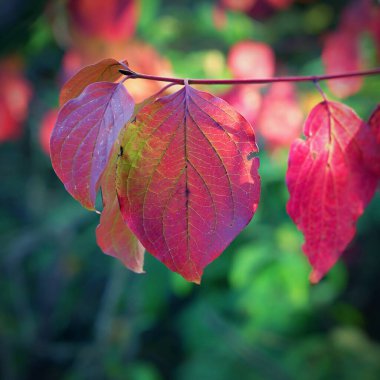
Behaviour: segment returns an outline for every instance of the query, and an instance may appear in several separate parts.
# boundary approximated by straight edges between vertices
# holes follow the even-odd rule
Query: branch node
[[[129,78],[138,78],[138,77],[137,73],[136,73],[130,69],[129,68],[127,69],[120,69],[119,72],[124,75],[125,75]]]

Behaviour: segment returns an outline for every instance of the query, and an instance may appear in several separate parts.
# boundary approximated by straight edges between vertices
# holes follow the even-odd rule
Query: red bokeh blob
[[[39,140],[42,148],[45,153],[49,155],[50,153],[50,140],[51,134],[57,119],[58,113],[58,109],[51,109],[45,113],[42,119],[40,128],[39,133]]]
[[[273,51],[267,44],[251,41],[243,41],[234,45],[229,52],[228,57],[228,66],[235,78],[258,78],[256,79],[271,77],[273,76],[275,69],[275,57]]]

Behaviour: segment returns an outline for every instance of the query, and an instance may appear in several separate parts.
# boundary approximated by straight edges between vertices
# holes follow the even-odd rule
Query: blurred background
[[[49,138],[57,113],[59,89],[67,79],[83,66],[108,57],[127,59],[132,69],[145,73],[199,78],[266,77],[274,75],[305,75],[349,71],[379,66],[380,46],[380,16],[378,3],[369,1],[263,0],[139,0],[0,0],[0,373],[1,379],[129,380],[258,379],[380,379],[380,197],[378,192],[359,222],[357,235],[339,262],[320,284],[311,287],[308,281],[310,266],[301,251],[302,237],[286,214],[285,207],[288,195],[284,182],[289,145],[302,131],[302,124],[308,112],[322,98],[312,84],[260,86],[216,87],[206,89],[229,101],[255,126],[261,153],[262,199],[257,213],[250,224],[221,256],[206,269],[201,286],[188,283],[147,254],[144,275],[137,275],[125,269],[119,261],[102,253],[95,243],[95,229],[100,216],[82,209],[68,194],[52,170],[49,157]],[[379,101],[380,77],[370,77],[321,84],[329,99],[341,99],[366,119]],[[127,86],[138,102],[156,92],[161,84],[132,79]]]

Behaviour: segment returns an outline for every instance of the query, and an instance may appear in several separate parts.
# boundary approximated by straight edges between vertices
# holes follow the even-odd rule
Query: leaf
[[[365,163],[368,169],[372,171],[380,178],[380,105],[378,105],[372,113],[367,124],[363,126],[360,136],[361,141],[366,148],[364,152],[364,157]]]
[[[269,45],[251,41],[243,41],[234,45],[229,52],[228,57],[228,66],[235,78],[254,78],[256,79],[272,77],[275,70],[275,59],[274,54]]]
[[[294,1],[295,0],[267,0],[268,4],[270,4],[273,8],[281,10],[288,8]]]
[[[25,78],[18,68],[11,68],[17,65],[10,60],[10,62],[5,60],[0,62],[0,80],[1,84],[0,91],[0,142],[19,138],[22,133],[22,125],[28,114],[28,109],[29,103],[32,97],[32,88],[30,84]]]
[[[136,22],[138,19],[138,3],[134,0],[69,0],[68,7],[71,18],[75,25],[80,31],[88,36],[101,38],[107,41],[113,42],[119,40],[132,36],[135,32]]]
[[[101,184],[103,203],[103,210],[100,218],[100,222],[96,230],[96,235],[97,243],[103,252],[121,260],[126,267],[137,273],[143,273],[144,253],[145,249],[124,222],[120,210],[115,186],[116,174],[116,164],[119,152],[120,146],[117,142],[115,148],[108,166],[103,175],[101,180]]]
[[[286,178],[290,196],[287,206],[288,213],[299,229],[303,232],[305,239],[303,250],[307,256],[313,268],[310,279],[314,283],[318,282],[335,263],[355,235],[355,224],[372,197],[376,188],[377,178],[363,163],[364,142],[358,136],[364,124],[352,109],[340,103],[324,101],[316,106],[311,112],[305,124],[304,130],[306,141],[297,139],[292,145],[289,157],[289,165]]]
[[[98,82],[89,85],[78,98],[73,99],[66,103],[59,113],[56,125],[53,131],[50,143],[51,158],[54,170],[65,186],[67,191],[86,208],[94,209],[96,194],[101,176],[107,165],[114,144],[120,131],[133,114],[134,106],[133,100],[123,85],[107,82]]]
[[[363,64],[360,52],[359,35],[356,30],[343,29],[330,34],[325,40],[322,55],[322,59],[326,69],[326,74],[332,74],[358,71],[363,68]],[[329,88],[334,95],[343,98],[357,93],[360,89],[364,79],[360,77],[355,77],[353,78],[336,79],[328,81]]]
[[[377,143],[380,144],[380,105],[379,103],[372,113],[369,119],[368,124],[373,134],[375,135]]]
[[[42,148],[44,152],[48,155],[50,154],[50,140],[52,132],[52,131],[57,120],[58,113],[58,109],[52,109],[45,113],[41,122],[41,126],[39,132],[39,141]]]
[[[303,117],[303,115],[296,97],[296,91],[292,83],[273,83],[263,100],[257,120],[257,129],[271,148],[284,147],[288,146],[300,135]]]
[[[250,10],[256,1],[257,0],[221,0],[221,4],[225,7],[232,10],[244,12]]]
[[[104,81],[109,82],[113,82],[121,77],[119,70],[126,68],[121,63],[114,59],[109,58],[100,61],[95,64],[87,66],[78,71],[72,78],[68,80],[62,88],[59,101],[61,107],[68,101],[80,95],[85,88],[91,83]]]
[[[246,159],[258,151],[253,130],[250,124],[224,101],[207,93],[186,86],[180,91],[162,98],[143,108],[137,116],[135,123],[129,124],[123,147],[124,154],[118,162],[116,184],[121,211],[124,219],[148,251],[172,270],[180,274],[189,281],[199,283],[204,267],[215,259],[250,221],[258,205],[260,188],[258,170],[259,158]]]
[[[237,111],[249,122],[253,124],[256,122],[257,118],[261,105],[262,101],[262,97],[259,91],[256,86],[244,85],[237,85],[232,87],[229,91],[221,96],[222,99],[226,101]]]

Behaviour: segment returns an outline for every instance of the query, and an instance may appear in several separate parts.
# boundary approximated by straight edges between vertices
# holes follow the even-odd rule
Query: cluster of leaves
[[[168,267],[190,281],[199,283],[205,266],[218,257],[253,217],[259,203],[260,187],[258,150],[252,125],[229,104],[220,98],[193,88],[186,81],[182,89],[162,97],[162,90],[137,106],[124,86],[125,80],[117,82],[122,68],[130,72],[126,62],[107,59],[81,70],[63,86],[60,98],[62,107],[52,134],[50,148],[53,167],[69,193],[86,208],[95,210],[97,189],[102,188],[103,210],[97,232],[98,245],[107,253],[121,259],[127,267],[137,272],[142,272],[144,248]],[[292,144],[286,178],[290,196],[287,211],[305,237],[304,251],[313,268],[310,280],[316,283],[333,265],[355,235],[355,224],[374,194],[380,174],[380,107],[375,110],[368,123],[362,121],[352,109],[340,103],[324,100],[312,110],[305,123],[304,132],[306,140],[297,140]]]
[[[322,56],[327,36],[332,33],[350,2],[322,0],[297,0],[286,10],[275,10],[268,0],[249,0],[262,8],[248,13],[225,6],[222,10],[222,25],[210,16],[217,1],[135,0],[135,19],[125,21],[136,28],[123,37],[99,31],[117,25],[127,0],[75,0],[100,10],[90,21],[97,26],[91,29],[81,25],[87,16],[77,18],[71,1],[31,1],[0,2],[1,72],[3,87],[0,111],[0,130],[18,131],[16,141],[0,142],[0,174],[4,180],[0,192],[1,298],[0,302],[1,378],[30,379],[126,379],[136,380],[189,379],[306,379],[377,379],[380,372],[380,355],[379,254],[380,195],[378,191],[357,224],[357,234],[341,259],[318,286],[309,286],[307,276],[309,265],[301,250],[303,238],[285,211],[289,195],[284,181],[290,144],[300,135],[304,117],[322,99],[311,83],[299,84],[279,83],[268,86],[250,85],[202,88],[227,101],[253,125],[260,154],[261,197],[259,206],[252,221],[227,248],[221,258],[208,267],[203,277],[208,287],[197,287],[170,271],[150,254],[144,255],[144,267],[149,277],[137,275],[125,269],[118,261],[101,254],[94,237],[98,216],[81,208],[66,192],[52,169],[49,159],[41,150],[41,141],[48,150],[51,128],[56,121],[59,87],[82,67],[107,57],[128,58],[129,66],[139,72],[156,75],[198,78],[237,78],[236,64],[248,62],[245,77],[256,78],[265,67],[275,69],[267,75],[323,74]],[[379,76],[365,77],[360,92],[344,101],[367,121],[378,97]],[[160,89],[160,82],[135,79],[123,83],[138,104]],[[364,31],[360,36],[362,57],[369,58],[368,67],[376,67],[374,36]],[[26,99],[24,112],[12,112],[13,118],[1,118],[13,106],[9,96],[13,91],[12,101]],[[15,73],[29,92],[15,92],[4,83]],[[277,61],[265,61],[265,51],[251,52],[260,44],[271,50]],[[335,100],[330,81],[319,83],[330,100]],[[116,2],[119,12],[111,17],[103,7],[106,2],[111,9]],[[15,56],[20,63],[4,64],[7,59]],[[111,185],[110,195],[115,193],[115,185]],[[234,5],[245,0],[229,1]]]
[[[178,230],[166,227],[162,213],[168,218],[171,214],[165,209],[158,211],[151,207],[129,204],[129,193],[124,195],[121,184],[116,198],[115,183],[121,183],[121,169],[116,172],[110,169],[130,161],[145,167],[144,163],[132,155],[142,155],[149,162],[162,159],[149,151],[130,150],[129,143],[134,125],[140,126],[141,117],[147,109],[133,104],[142,102],[147,107],[160,97],[151,95],[161,89],[159,82],[149,81],[142,87],[137,81],[128,81],[128,92],[133,96],[132,100],[121,83],[114,83],[121,78],[119,71],[126,63],[107,59],[81,72],[63,88],[60,99],[60,107],[77,97],[77,106],[94,118],[77,125],[78,112],[69,108],[66,115],[61,111],[57,124],[66,127],[68,145],[63,132],[52,146],[59,158],[53,158],[54,167],[70,193],[87,208],[94,209],[97,190],[101,187],[104,207],[97,235],[99,246],[106,252],[120,258],[130,269],[142,272],[143,249],[140,243],[172,269],[181,273],[188,279],[199,282],[204,266],[218,256],[252,217],[258,202],[258,193],[251,197],[240,196],[229,176],[241,178],[236,182],[240,186],[244,176],[240,173],[239,165],[249,171],[258,165],[256,156],[253,160],[250,152],[256,151],[255,137],[248,134],[251,144],[249,150],[240,134],[246,124],[236,121],[232,140],[238,147],[243,164],[231,163],[231,157],[224,159],[220,152],[225,146],[219,146],[206,134],[206,142],[216,155],[226,174],[230,195],[224,193],[226,205],[244,213],[243,219],[237,212],[238,227],[228,222],[229,212],[214,207],[214,217],[202,202],[215,202],[213,188],[221,186],[205,173],[200,174],[212,196],[197,200],[203,220],[196,220],[197,208],[188,215],[186,210],[193,210],[194,203],[189,202],[195,195],[185,186],[184,209],[177,208],[177,212],[186,215],[189,224]],[[304,248],[314,268],[312,280],[317,281],[333,264],[354,236],[353,226],[375,191],[378,173],[376,166],[377,154],[376,139],[367,136],[377,134],[376,111],[368,126],[353,113],[344,118],[344,126],[350,119],[355,125],[348,130],[360,140],[360,149],[346,160],[346,146],[357,145],[350,140],[339,147],[344,150],[345,169],[350,173],[361,172],[357,180],[351,173],[335,200],[338,204],[317,208],[323,216],[310,218],[313,208],[307,204],[316,197],[303,199],[305,176],[297,177],[298,166],[309,156],[299,148],[292,147],[287,182],[291,197],[288,208],[288,213],[305,235],[306,242]],[[63,59],[62,78],[68,78],[81,67],[100,58],[127,54],[132,68],[151,74],[171,73],[170,63],[164,59],[149,45],[133,39],[137,20],[141,15],[140,2],[130,0],[121,2],[111,1],[106,6],[100,1],[67,1],[65,19],[69,32],[67,38],[70,46]],[[236,111],[255,127],[255,132],[264,138],[268,149],[290,145],[301,133],[302,114],[294,85],[290,83],[274,83],[267,92],[262,86],[236,85],[219,95],[230,107],[227,113]],[[378,9],[368,0],[349,3],[339,20],[338,29],[324,37],[322,57],[327,73],[358,70],[366,66],[366,57],[360,43],[369,33],[379,51]],[[261,78],[273,76],[276,70],[275,54],[268,44],[246,40],[234,44],[228,53],[227,66],[233,77],[237,79],[249,77]],[[2,80],[5,85],[0,93],[0,116],[3,121],[0,136],[1,141],[19,136],[31,94],[30,86],[18,73],[9,75],[9,70]],[[222,29],[227,26],[220,22],[229,10],[242,12],[255,19],[264,19],[278,10],[287,8],[292,4],[291,0],[243,0],[238,2],[221,0],[215,4],[216,26]],[[360,90],[362,77],[327,82],[331,92],[340,97],[346,97]],[[45,152],[50,150],[50,136],[59,111],[53,108],[44,115],[40,132],[40,142]],[[320,105],[321,119],[340,126],[340,116],[335,116],[336,104],[325,101]],[[177,241],[168,244],[165,234],[176,236],[181,233],[192,238],[199,235],[194,242],[197,248],[182,247]],[[152,235],[146,233],[147,208],[157,219],[161,214],[162,226],[151,225]],[[306,186],[321,195],[321,205],[329,203],[322,195],[331,193],[323,187],[318,191],[311,177]],[[329,151],[336,148],[334,127],[327,127]],[[202,223],[216,226],[221,221],[231,228],[229,232],[203,228]],[[139,183],[151,195],[155,170],[166,164],[159,162],[152,172],[151,182]],[[99,109],[92,116],[92,108],[80,106],[100,96]],[[319,146],[315,152],[311,134],[308,139],[312,160],[324,153]],[[355,183],[363,181],[368,187],[358,187],[360,194],[351,202],[351,194],[357,192]],[[143,207],[142,220],[132,222],[128,215],[137,213]],[[95,86],[90,90],[86,86],[104,81],[113,85],[101,89]],[[214,114],[216,110],[205,110],[211,121],[223,125]],[[157,178],[159,185],[169,188],[175,173],[169,173],[169,183]],[[183,150],[182,163],[188,172],[187,146]],[[341,177],[341,171],[333,170],[326,178],[326,185],[334,176]],[[159,200],[170,210],[171,205],[160,192]],[[330,168],[330,157],[326,162],[318,162],[318,168]],[[124,222],[118,209],[125,197]],[[336,230],[342,237],[341,242],[331,241]],[[77,134],[67,132],[72,126],[83,128]],[[191,142],[183,131],[183,146]],[[247,182],[259,183],[257,173]],[[305,136],[309,133],[310,117],[305,125]],[[184,95],[184,114],[190,112]],[[11,99],[13,91],[17,91],[17,102]],[[156,242],[157,235],[165,238],[165,242]],[[146,118],[141,119],[144,126],[152,122]],[[124,132],[124,124],[129,124],[130,132]],[[185,92],[197,90],[185,85]],[[300,182],[302,192],[300,196],[296,189]],[[312,162],[307,165],[306,173],[314,166]],[[220,245],[213,247],[209,242],[215,240]],[[80,151],[72,154],[76,143]],[[124,110],[120,115],[113,106]],[[173,203],[173,193],[166,194]],[[183,189],[182,179],[176,186]],[[126,176],[125,181],[130,184],[132,180]],[[52,5],[49,12],[56,15]],[[313,129],[319,131],[321,122]],[[246,216],[244,209],[251,210]],[[122,48],[128,40],[127,49]],[[138,239],[131,234],[130,227]],[[328,236],[326,241],[324,227]],[[142,226],[144,231],[137,232]]]

